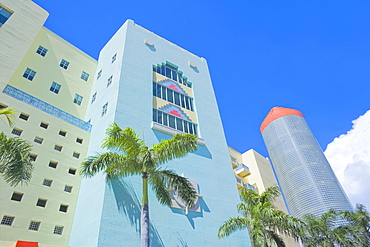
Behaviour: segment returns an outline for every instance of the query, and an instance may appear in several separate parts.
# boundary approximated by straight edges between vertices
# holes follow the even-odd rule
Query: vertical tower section
[[[193,54],[128,20],[107,43],[100,53],[97,72],[91,95],[91,100],[86,119],[91,119],[92,129],[89,150],[90,155],[107,151],[100,148],[107,127],[114,121],[123,129],[130,126],[150,146],[163,140],[167,140],[177,133],[192,133],[198,136],[198,150],[183,158],[174,160],[162,166],[166,169],[170,169],[190,179],[199,196],[195,207],[187,209],[175,194],[172,198],[172,207],[162,206],[150,188],[149,192],[150,236],[151,246],[249,246],[249,237],[247,231],[240,231],[224,239],[217,239],[218,228],[230,217],[237,215],[235,207],[239,201],[238,192],[234,189],[235,179],[233,172],[229,168],[230,158],[206,60]],[[142,176],[130,176],[107,183],[103,173],[90,179],[83,179],[69,246],[138,246],[140,242],[140,215],[142,192]]]
[[[306,122],[302,113],[297,110],[280,107],[273,107],[261,125],[261,132],[286,200],[289,209],[292,215],[300,218],[306,214],[312,214],[318,216],[326,212],[330,209],[351,211],[352,207],[347,197],[322,151],[322,150]]]

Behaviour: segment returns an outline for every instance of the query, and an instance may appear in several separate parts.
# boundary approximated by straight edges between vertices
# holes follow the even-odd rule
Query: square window
[[[20,136],[23,131],[24,130],[16,129],[18,128],[13,128],[13,129],[11,133],[15,135]]]
[[[0,109],[7,108],[8,106],[4,104],[0,103]]]
[[[55,82],[52,82],[52,84],[50,88],[50,92],[51,91],[57,94],[59,93],[61,86],[61,85]]]
[[[43,199],[39,198],[37,202],[36,206],[43,207],[45,207],[47,202],[47,199]]]
[[[76,93],[74,99],[73,103],[78,104],[76,105],[81,105],[83,98],[83,97],[77,94]]]
[[[82,70],[81,78],[82,80],[87,81],[88,81],[89,75],[89,74],[83,71]]]
[[[107,87],[109,87],[111,84],[112,83],[113,75],[111,75],[108,79],[107,83]]]
[[[48,123],[42,122],[41,121],[40,127],[45,128],[43,129],[47,129],[49,125]]]
[[[2,225],[6,225],[11,226],[15,218],[16,217],[8,216],[4,215],[1,222]]]
[[[22,200],[23,194],[24,193],[13,192],[11,199],[11,200],[20,202]]]
[[[68,208],[68,205],[62,204],[61,203],[59,211],[63,212],[67,212]]]
[[[101,116],[104,116],[105,115],[107,111],[108,103],[107,103],[105,104],[104,104],[102,108],[102,112]]]
[[[7,21],[12,14],[13,13],[3,7],[1,5],[0,7],[0,27]]]
[[[29,115],[24,113],[21,113],[19,116],[19,118],[24,120],[27,121],[29,117]]]
[[[41,222],[33,221],[31,221],[28,229],[31,230],[38,231],[39,227]]]
[[[63,229],[65,227],[61,226],[55,226],[53,234],[54,233],[55,234],[62,235]]]
[[[53,180],[48,179],[44,179],[43,181],[43,185],[50,187],[51,187]]]
[[[112,62],[111,63],[115,62],[116,60],[117,53],[115,54],[114,54],[112,58]]]
[[[78,137],[76,138],[76,142],[82,144],[83,143],[83,139]]]
[[[60,68],[61,67],[65,69],[67,69],[69,65],[69,62],[63,59],[62,59],[60,64]]]
[[[35,154],[30,153],[29,155],[31,160],[34,161],[36,161],[37,157],[37,155]]]
[[[29,68],[27,68],[24,73],[23,76],[25,78],[31,81],[32,81],[36,74],[36,71],[33,70]]]
[[[42,143],[44,139],[40,137],[36,136],[34,139],[34,142],[41,144],[42,144]]]
[[[61,151],[63,147],[64,146],[57,145],[57,143],[54,147],[54,150],[61,152]]]
[[[80,157],[80,153],[74,152],[73,153],[73,157],[78,158]]]
[[[96,100],[97,92],[95,92],[92,96],[91,104]]]
[[[101,77],[102,71],[103,70],[100,70],[97,75],[97,79],[99,79]]]
[[[49,167],[56,168],[58,164],[58,162],[54,161],[50,161],[49,163]]]
[[[70,193],[71,193],[73,186],[67,185],[65,185],[64,191]]]
[[[59,131],[59,135],[60,135],[64,137],[66,136],[67,131],[61,130]]]
[[[76,173],[76,169],[73,168],[69,168],[69,171],[68,172],[73,175],[77,174]]]
[[[38,54],[39,54],[44,57],[46,54],[48,50],[48,49],[45,48],[41,46],[39,46],[36,52]]]

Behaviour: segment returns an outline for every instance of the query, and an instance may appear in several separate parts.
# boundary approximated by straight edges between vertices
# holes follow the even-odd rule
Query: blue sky
[[[280,106],[298,109],[305,115],[307,121],[323,149],[337,137],[352,129],[352,121],[365,113],[370,107],[370,0],[345,1],[341,0],[314,0],[308,1],[286,0],[194,1],[149,1],[143,0],[127,1],[66,0],[62,1],[34,0],[50,14],[45,26],[96,59],[99,51],[124,22],[129,19],[193,53],[207,59],[227,139],[229,145],[241,152],[253,148],[265,156],[268,155],[259,131],[259,126],[271,108],[275,106]],[[347,175],[352,166],[365,167],[359,170],[364,176],[357,187],[364,189],[353,196],[349,195],[353,203],[367,201],[369,208],[370,204],[367,194],[370,188],[364,169],[370,174],[370,158],[369,142],[357,143],[358,136],[364,136],[370,123],[370,114],[366,123],[363,117],[359,125],[366,126],[334,144],[329,153],[333,160],[343,160],[342,156],[343,150],[347,150],[346,157],[356,157],[353,162],[347,161],[341,165],[339,161],[335,171]],[[343,174],[342,183],[347,192],[354,191],[353,186]],[[360,155],[347,148],[352,145],[362,150]],[[353,179],[359,176],[353,173]]]

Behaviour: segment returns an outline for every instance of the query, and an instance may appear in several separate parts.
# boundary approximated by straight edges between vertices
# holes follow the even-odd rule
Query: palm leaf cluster
[[[1,109],[0,110],[0,116],[4,116],[9,126],[13,126],[14,122],[15,116],[16,111],[14,109],[8,108],[3,108]]]

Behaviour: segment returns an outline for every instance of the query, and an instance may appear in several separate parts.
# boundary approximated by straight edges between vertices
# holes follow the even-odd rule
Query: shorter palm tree
[[[243,217],[235,217],[228,220],[219,228],[218,237],[221,238],[225,237],[237,230],[248,229],[252,244],[255,247],[265,247],[274,242],[279,247],[284,247],[285,244],[282,238],[279,234],[283,234],[298,239],[299,235],[302,234],[301,224],[300,220],[286,214],[283,211],[277,210],[273,204],[274,199],[280,194],[279,186],[272,186],[267,188],[265,192],[260,195],[253,190],[246,188],[242,188],[241,193],[242,202],[238,204],[237,208],[240,213],[242,213]]]
[[[363,244],[364,247],[370,247],[370,216],[368,211],[367,211],[365,206],[361,204],[357,204],[356,206],[356,210],[354,212],[350,211],[344,211],[340,212],[340,216],[347,221],[350,225],[358,227],[360,232],[361,232]]]
[[[180,158],[197,149],[197,136],[189,134],[178,134],[167,140],[163,140],[149,148],[131,128],[121,129],[116,123],[112,123],[106,132],[106,137],[102,147],[115,151],[113,152],[109,151],[105,153],[89,157],[82,164],[81,174],[85,177],[91,177],[102,171],[105,173],[108,180],[134,175],[141,175],[143,191],[142,199],[141,220],[141,247],[149,247],[150,243],[149,234],[149,216],[148,185],[152,186],[157,198],[162,205],[171,206],[170,190],[176,190],[180,197],[186,202],[189,207],[193,207],[196,196],[196,192],[187,178],[177,175],[174,171],[161,168],[160,165],[176,158]]]
[[[351,225],[346,222],[340,217],[340,213],[332,209],[325,213],[319,217],[309,214],[303,217],[304,226],[306,230],[306,235],[302,239],[303,243],[305,247],[332,247],[336,246],[351,247],[356,247],[363,246],[362,243],[361,234],[357,226]]]

